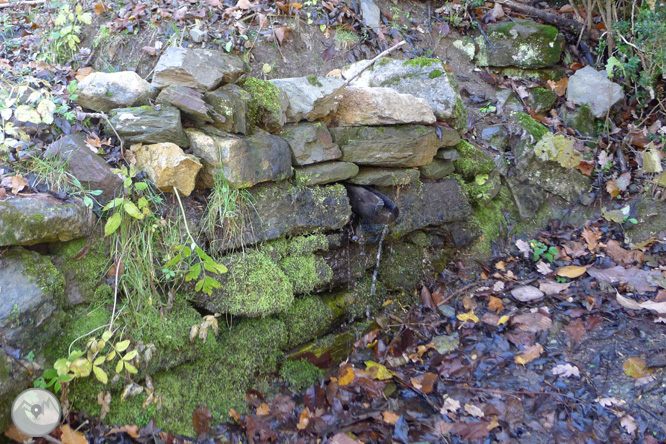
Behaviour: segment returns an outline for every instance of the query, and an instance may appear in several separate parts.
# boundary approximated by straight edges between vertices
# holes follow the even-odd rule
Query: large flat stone
[[[320,185],[345,180],[357,174],[360,169],[355,164],[347,162],[341,162],[331,161],[307,166],[295,169],[295,177],[296,183],[308,186]]]
[[[46,156],[50,158],[56,156],[64,162],[66,170],[80,181],[84,188],[88,190],[101,190],[102,194],[96,198],[101,203],[105,203],[119,194],[122,190],[123,182],[118,175],[113,173],[110,167],[102,157],[94,153],[86,144],[86,134],[82,132],[75,134],[62,136],[47,149]]]
[[[564,36],[553,26],[543,25],[527,20],[515,20],[511,21],[488,25],[486,32],[488,39],[492,42],[494,49],[489,45],[484,36],[479,36],[475,39],[479,47],[476,64],[480,66],[495,66],[499,67],[512,66],[527,69],[533,69],[544,68],[556,64],[559,60],[564,46]]]
[[[32,245],[45,242],[51,242],[66,241],[86,236],[89,231],[89,221],[92,216],[88,209],[80,202],[66,203],[47,194],[39,194],[23,197],[16,197],[0,201],[0,246],[19,245]]]
[[[404,124],[433,124],[436,120],[431,107],[425,99],[418,98],[410,94],[402,94],[392,88],[376,87],[346,87],[343,92],[337,111],[331,116],[331,121],[341,126],[389,125]]]
[[[221,172],[232,187],[237,188],[248,188],[262,182],[285,180],[291,176],[291,154],[287,143],[281,138],[259,130],[251,137],[223,135],[222,133],[212,134],[197,130],[186,130],[194,154],[202,159],[204,166],[199,178],[199,186],[205,188],[212,188],[215,183],[215,176]]]
[[[203,99],[202,93],[191,88],[177,85],[172,85],[163,89],[157,97],[156,102],[157,103],[175,107],[182,111],[185,115],[199,123],[209,123],[213,122],[211,115],[211,110],[208,105]]]
[[[427,227],[438,227],[452,222],[464,220],[472,215],[472,209],[459,184],[456,179],[446,179],[436,182],[426,182],[398,188],[394,187],[379,187],[375,189],[390,199],[397,205],[400,213],[397,220],[389,225],[390,230],[387,238],[396,239],[404,236],[414,231]],[[381,232],[381,227],[372,225],[364,224],[356,232],[362,241],[377,241]]]
[[[301,166],[316,163],[339,159],[342,155],[342,153],[337,145],[333,142],[332,137],[326,126],[323,122],[317,122],[315,123],[305,123],[286,126],[280,136],[287,141],[291,150],[293,164]]]
[[[340,97],[338,90],[344,83],[341,79],[333,77],[329,77],[307,76],[309,77],[288,78],[271,80],[271,82],[286,93],[289,103],[286,113],[287,123],[295,123],[304,120],[312,121],[324,118],[329,114],[337,110]]]
[[[131,108],[121,108],[112,110],[110,120],[113,129],[107,125],[106,133],[112,136],[117,132],[126,144],[145,143],[156,143],[169,142],[184,147],[188,146],[188,141],[184,134],[182,129],[180,112],[177,108],[169,106],[162,106],[159,110],[149,106]]]
[[[437,120],[446,121],[460,131],[466,124],[467,114],[463,107],[457,84],[453,75],[446,70],[444,63],[437,59],[421,58],[410,60],[398,60],[390,58],[383,58],[371,68],[365,71],[358,77],[351,82],[351,86],[364,87],[389,87],[403,94],[408,94],[418,98],[425,99],[431,107]],[[344,68],[342,74],[344,78],[350,78],[368,64],[369,60],[362,60]]]
[[[89,109],[102,112],[108,112],[112,109],[148,104],[148,100],[155,97],[158,91],[136,73],[131,71],[112,73],[96,72],[89,75],[79,82],[76,93],[78,97],[76,102]]]
[[[407,185],[416,181],[420,178],[420,173],[418,169],[379,168],[375,167],[362,167],[357,175],[348,180],[351,183],[359,185],[393,186]]]
[[[204,91],[215,89],[223,84],[234,82],[243,74],[249,71],[248,66],[239,58],[221,51],[206,49],[194,49],[174,47],[169,47],[161,56],[155,68],[152,85],[157,88],[161,88],[171,85],[181,85]]]
[[[343,154],[341,160],[362,165],[397,167],[409,167],[426,165],[431,162],[441,144],[433,127],[400,125],[387,127],[339,127],[330,129],[334,142],[338,144]]]
[[[342,228],[351,218],[351,209],[345,188],[340,184],[312,187],[299,187],[286,182],[260,184],[249,189],[252,203],[243,216],[245,222],[241,233],[236,233],[232,236],[223,236],[224,223],[217,236],[217,247],[222,250],[248,245],[285,236],[320,231],[330,231]]]

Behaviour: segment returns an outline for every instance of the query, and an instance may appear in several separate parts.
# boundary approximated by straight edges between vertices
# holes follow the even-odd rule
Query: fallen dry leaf
[[[653,370],[647,368],[644,360],[638,357],[630,357],[623,363],[622,368],[625,374],[632,377],[637,379],[642,378],[651,374]]]
[[[656,287],[650,282],[649,278],[655,276],[663,276],[659,271],[647,271],[634,267],[626,269],[619,265],[613,267],[604,269],[593,267],[587,269],[587,273],[599,281],[609,283],[622,283],[627,284],[633,288],[637,293],[642,294],[651,291],[655,291]]]
[[[530,285],[516,287],[511,290],[511,295],[516,299],[521,302],[530,302],[542,299],[544,297],[544,293],[537,288]]]
[[[622,296],[618,293],[616,293],[616,297],[619,304],[626,308],[634,310],[646,309],[654,311],[660,314],[666,314],[666,302],[662,302],[648,301],[639,303],[631,299],[626,298]]]
[[[568,85],[568,80],[570,80],[566,77],[563,77],[560,81],[554,82],[556,81],[548,80],[547,83],[549,88],[553,91],[559,96],[562,97],[566,92]]]
[[[126,433],[133,438],[139,438],[140,436],[138,432],[139,430],[138,426],[134,425],[127,425],[120,427],[115,427],[108,431],[106,435],[107,436],[120,433]]]
[[[557,269],[556,273],[558,276],[570,278],[576,278],[581,276],[587,271],[587,267],[571,265],[569,266],[564,266]]]
[[[387,410],[387,411],[382,412],[383,421],[389,424],[394,425],[395,425],[397,421],[400,417],[401,416],[397,414]]]
[[[633,434],[637,427],[634,418],[630,415],[626,415],[621,419],[620,423],[624,429],[625,429],[628,434]]]
[[[580,377],[580,373],[579,368],[570,364],[562,364],[555,366],[552,370],[553,375],[565,377]]]
[[[69,424],[64,424],[59,427],[62,434],[61,436],[61,440],[63,444],[88,444],[88,441],[83,433],[73,430],[70,428]]]
[[[515,316],[511,320],[511,325],[517,325],[520,330],[532,333],[536,333],[548,330],[552,324],[552,320],[547,316],[541,313],[536,312],[534,313],[527,313]]]
[[[444,401],[443,405],[440,411],[440,413],[445,414],[448,412],[454,412],[460,409],[461,405],[461,403],[457,400],[453,398],[447,396]]]
[[[259,416],[268,416],[270,413],[270,409],[267,403],[263,402],[256,410],[256,414]]]
[[[481,418],[485,416],[484,412],[478,407],[472,404],[468,403],[464,406],[465,413],[466,412],[471,415],[478,418]]]
[[[499,298],[492,296],[491,296],[489,300],[488,307],[490,309],[496,313],[498,313],[503,310],[504,306],[502,300]]]
[[[107,391],[101,391],[98,395],[97,402],[101,407],[100,415],[100,419],[104,419],[106,415],[110,412],[111,393]]]
[[[644,259],[644,255],[642,251],[629,250],[622,248],[619,242],[615,240],[608,240],[606,251],[610,258],[614,261],[622,265],[640,265]]]
[[[305,408],[301,413],[299,417],[299,421],[296,427],[300,430],[304,430],[309,424],[312,417],[312,415],[308,407],[305,407]]]
[[[547,295],[555,295],[567,290],[572,283],[558,283],[551,280],[545,281],[539,281],[539,289]]]
[[[538,343],[531,346],[526,347],[524,351],[515,357],[515,362],[518,364],[525,365],[539,357],[543,352],[543,347]]]

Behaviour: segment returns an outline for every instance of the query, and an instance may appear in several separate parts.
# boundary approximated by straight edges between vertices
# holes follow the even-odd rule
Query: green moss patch
[[[455,147],[461,157],[455,161],[454,160],[455,171],[459,174],[466,180],[473,180],[478,174],[488,174],[494,170],[495,166],[494,162],[481,150],[465,140],[461,140]]]
[[[523,112],[518,112],[514,114],[517,121],[535,140],[535,141],[539,141],[549,130],[547,127],[533,119],[532,117],[527,114]]]
[[[420,58],[416,58],[408,60],[403,63],[404,66],[417,67],[425,67],[430,66],[434,64],[438,64],[443,66],[441,60],[433,58],[419,57]]]
[[[281,127],[281,120],[282,108],[280,102],[280,93],[278,88],[273,83],[255,78],[247,78],[239,84],[242,88],[250,94],[251,98],[249,105],[249,117],[252,124],[263,128],[269,130]]]
[[[307,297],[297,298],[289,309],[284,313],[280,315],[280,319],[284,322],[287,328],[288,336],[288,347],[292,347],[314,339],[329,329],[333,320],[335,315],[327,303],[317,296],[305,296]]]
[[[241,316],[254,317],[264,316],[285,311],[291,304],[293,300],[293,287],[289,279],[269,255],[259,251],[250,251],[243,254],[235,254],[227,256],[222,260],[229,270],[221,279],[222,287],[219,292],[214,292],[206,305],[209,310]]]
[[[298,361],[285,361],[281,366],[279,374],[289,385],[294,391],[300,391],[316,383],[323,378],[323,371],[305,360],[300,360]]]
[[[301,255],[289,256],[283,259],[279,263],[280,267],[283,271],[293,286],[293,290],[295,294],[302,294],[309,293],[318,288],[330,282],[333,276],[332,268],[322,258],[311,254],[309,255]]]

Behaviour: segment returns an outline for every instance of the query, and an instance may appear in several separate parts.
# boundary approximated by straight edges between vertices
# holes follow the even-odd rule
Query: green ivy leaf
[[[56,370],[52,368],[53,369],[48,369],[44,371],[43,376],[43,377],[48,379],[52,379],[58,376],[58,374]]]

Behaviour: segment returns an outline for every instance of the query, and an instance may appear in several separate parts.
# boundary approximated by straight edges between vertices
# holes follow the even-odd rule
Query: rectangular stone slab
[[[321,231],[330,231],[342,228],[351,218],[351,209],[345,188],[339,184],[327,186],[301,187],[285,182],[260,184],[249,189],[252,205],[247,205],[242,235],[229,238],[223,235],[223,229],[218,229],[217,236],[218,243],[217,248],[221,251],[246,245],[250,245],[288,235]]]

